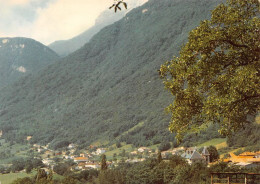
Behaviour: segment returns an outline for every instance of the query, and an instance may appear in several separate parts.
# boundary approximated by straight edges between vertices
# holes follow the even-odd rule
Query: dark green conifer
[[[106,170],[107,169],[106,156],[104,153],[101,157],[101,170]]]
[[[162,161],[162,157],[161,152],[162,151],[158,150],[157,158],[157,162],[160,163]]]

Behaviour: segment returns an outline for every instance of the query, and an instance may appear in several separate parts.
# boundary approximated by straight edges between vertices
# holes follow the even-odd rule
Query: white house
[[[149,150],[149,148],[145,147],[140,147],[139,149],[138,147],[138,152],[142,153],[146,150]]]
[[[187,160],[189,164],[196,163],[194,162],[199,162],[208,164],[209,162],[209,157],[210,155],[206,147],[205,146],[202,152],[202,154],[200,154],[197,150],[196,152],[196,148],[188,148],[181,156]]]
[[[68,149],[72,149],[76,147],[76,145],[72,143],[73,144],[69,144],[68,147]]]
[[[86,163],[85,166],[85,168],[88,168],[97,169],[101,167],[99,164],[95,163]]]
[[[43,164],[48,165],[48,166],[54,162],[53,160],[48,159],[44,159],[42,160]]]
[[[97,155],[103,154],[107,151],[103,148],[98,148],[96,151]]]
[[[67,159],[74,159],[74,156],[69,155],[65,155],[64,158]]]
[[[45,150],[41,148],[37,148],[39,149],[37,150],[39,153]]]

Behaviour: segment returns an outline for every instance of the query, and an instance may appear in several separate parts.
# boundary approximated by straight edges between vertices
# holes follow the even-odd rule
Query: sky
[[[29,37],[41,42],[46,45],[47,45],[57,40],[62,40],[71,38],[81,33],[94,25],[95,21],[99,14],[113,4],[113,0],[0,0],[0,37]],[[110,13],[114,13],[112,9]]]

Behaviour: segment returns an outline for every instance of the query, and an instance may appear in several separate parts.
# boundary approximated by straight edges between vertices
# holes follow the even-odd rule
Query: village
[[[46,170],[51,169],[55,171],[54,167],[60,164],[69,163],[69,170],[74,171],[81,171],[91,169],[99,170],[101,167],[101,156],[106,154],[106,162],[109,168],[117,167],[121,163],[135,163],[144,161],[150,158],[158,158],[158,154],[160,154],[163,160],[169,160],[173,155],[177,155],[185,159],[190,164],[200,162],[198,163],[203,163],[209,166],[219,162],[223,162],[243,168],[252,168],[260,166],[260,151],[252,152],[245,151],[238,154],[231,153],[220,156],[216,148],[215,149],[215,153],[210,153],[208,146],[198,147],[186,147],[168,148],[164,150],[161,150],[157,147],[135,147],[127,145],[123,146],[120,142],[119,145],[113,145],[108,147],[92,145],[84,149],[79,149],[79,145],[71,143],[61,149],[54,150],[50,148],[50,144],[45,145],[31,144],[29,142],[32,138],[32,136],[27,136],[26,139],[29,150],[27,150],[31,158],[37,159],[42,162],[42,167]],[[0,130],[0,137],[2,133]],[[25,168],[24,170],[20,172],[25,172]]]
[[[121,163],[134,163],[141,162],[149,158],[157,158],[159,152],[161,155],[162,159],[167,161],[171,156],[176,155],[180,156],[186,160],[190,164],[197,163],[197,162],[206,164],[207,166],[220,162],[224,162],[229,164],[247,168],[252,168],[260,166],[260,151],[256,152],[244,152],[238,155],[233,154],[235,153],[230,153],[227,158],[221,158],[213,160],[210,159],[211,156],[206,146],[202,148],[190,147],[189,148],[181,147],[170,149],[165,151],[161,151],[153,149],[146,147],[141,147],[137,148],[133,151],[127,153],[123,148],[121,153],[118,154],[114,153],[112,157],[108,155],[107,164],[110,168],[117,167]],[[48,148],[48,145],[42,146],[34,144],[32,149],[36,152],[38,152],[47,171],[49,168],[53,169],[57,163],[72,162],[70,169],[72,171],[79,171],[91,169],[100,169],[101,165],[100,161],[101,156],[109,152],[108,148],[90,146],[89,149],[78,151],[77,148],[78,145],[74,144],[69,144],[65,150],[59,151],[55,151]]]
[[[43,170],[47,173],[53,173],[57,178],[79,173],[92,173],[94,176],[101,171],[105,160],[106,167],[112,170],[114,170],[123,166],[131,166],[148,163],[153,160],[157,162],[159,160],[163,161],[165,164],[173,162],[171,160],[183,158],[190,167],[194,167],[198,164],[209,169],[218,165],[224,165],[229,168],[235,168],[241,171],[241,172],[247,169],[251,170],[258,169],[260,165],[260,152],[257,148],[252,151],[248,151],[248,149],[238,148],[231,151],[227,151],[223,153],[223,149],[217,145],[224,146],[223,141],[226,139],[220,139],[216,142],[223,142],[221,144],[209,145],[201,144],[194,147],[174,147],[169,143],[166,147],[160,145],[166,145],[168,144],[159,144],[146,147],[143,146],[139,147],[123,142],[118,142],[108,145],[103,145],[99,142],[95,142],[89,146],[85,147],[75,143],[67,143],[67,145],[55,149],[50,143],[42,145],[31,142],[32,136],[27,136],[25,139],[25,144],[17,153],[21,156],[25,156],[6,164],[1,164],[0,174],[4,177],[15,174],[18,176],[25,174],[30,176],[36,173],[39,169]],[[231,175],[222,175],[218,172],[211,172],[211,178],[212,182],[226,179],[236,174],[228,173]],[[9,142],[4,143],[4,139],[1,139],[1,145],[2,149],[12,147]],[[254,175],[250,176],[245,175],[244,177],[259,177]],[[209,141],[214,144],[214,139]],[[16,144],[14,148],[19,146]],[[227,149],[229,147],[223,147]]]

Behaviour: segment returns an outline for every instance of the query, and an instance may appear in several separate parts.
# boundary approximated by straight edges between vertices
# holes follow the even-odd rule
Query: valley
[[[256,184],[260,179],[260,165],[259,64],[259,36],[258,32],[259,18],[259,2],[255,0],[246,1],[238,0],[231,1],[213,0],[209,1],[201,0],[150,0],[145,3],[141,0],[141,6],[134,6],[125,10],[111,15],[111,10],[104,11],[98,16],[94,25],[80,34],[68,40],[59,40],[47,46],[31,38],[19,37],[0,37],[0,184],[121,184],[125,183],[132,184],[161,184],[165,183],[182,184],[204,184],[213,183],[213,175],[217,176],[216,180],[226,180],[231,175],[231,183],[239,183],[237,173],[254,173],[248,180],[249,184]],[[48,6],[53,5],[50,1]]]

